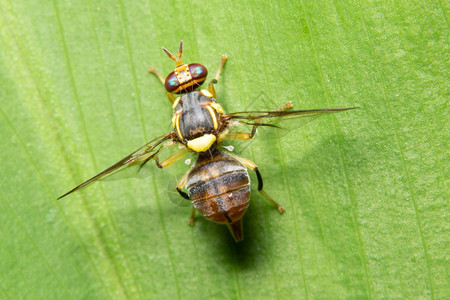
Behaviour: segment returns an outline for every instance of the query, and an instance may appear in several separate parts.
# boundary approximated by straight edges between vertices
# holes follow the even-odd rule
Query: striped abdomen
[[[216,150],[211,153],[201,153],[196,163],[190,171],[186,184],[187,191],[190,199],[197,210],[208,219],[218,223],[227,224],[231,224],[240,220],[244,214],[249,204],[250,194],[250,179],[246,168],[238,161],[234,158],[222,152]]]

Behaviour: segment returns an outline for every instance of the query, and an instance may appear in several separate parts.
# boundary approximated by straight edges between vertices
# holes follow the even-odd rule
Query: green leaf
[[[267,298],[292,299],[416,298],[441,299],[450,298],[448,278],[448,247],[449,243],[448,194],[449,5],[447,1],[332,1],[241,1],[230,3],[219,1],[0,1],[0,175],[0,271],[0,299],[174,299],[256,299]],[[167,184],[189,168],[182,162],[162,171],[156,168],[150,178],[100,183],[60,201],[55,198],[150,140],[170,130],[171,108],[160,82],[146,71],[152,65],[164,75],[173,70],[174,64],[161,50],[162,45],[175,52],[181,38],[185,44],[183,61],[203,63],[213,75],[224,52],[229,59],[217,87],[218,98],[228,112],[245,109],[261,91],[278,107],[290,100],[297,109],[360,106],[359,110],[324,116],[278,140],[255,140],[250,151],[241,154],[256,162],[265,180],[265,190],[287,209],[282,217],[255,192],[244,220],[245,242],[235,244],[226,228],[197,216],[194,228],[187,225],[191,208],[178,208],[168,201]]]

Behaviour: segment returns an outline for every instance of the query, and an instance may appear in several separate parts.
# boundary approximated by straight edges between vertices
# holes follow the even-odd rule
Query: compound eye
[[[202,65],[197,63],[193,63],[188,65],[191,76],[196,82],[198,86],[202,84],[205,80],[207,76],[208,72],[206,68]]]
[[[176,72],[171,72],[167,77],[165,81],[165,87],[168,92],[172,93],[179,88],[180,85],[177,77],[175,73]]]

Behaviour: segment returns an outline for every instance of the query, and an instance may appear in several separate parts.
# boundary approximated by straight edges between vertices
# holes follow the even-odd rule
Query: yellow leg
[[[216,73],[216,75],[214,79],[213,78],[214,83],[217,83],[219,79],[222,69],[227,59],[227,56],[226,55],[222,55],[221,59],[221,63]]]
[[[253,162],[245,158],[236,155],[231,153],[228,153],[229,155],[234,157],[235,158],[247,168],[252,170],[256,173],[258,181],[258,192],[271,203],[277,208],[280,213],[284,213],[285,209],[270,197],[263,189],[263,182],[262,177],[258,169],[257,165]]]
[[[156,154],[153,158],[157,166],[162,169],[174,163],[185,156],[190,152],[190,150],[186,148],[183,148],[168,157],[161,162],[160,163],[158,157]]]
[[[208,89],[209,91],[212,95],[212,97],[216,99],[216,94],[213,82],[212,80],[208,85]]]
[[[191,216],[189,221],[189,225],[192,226],[194,225],[194,221],[196,212],[196,210],[193,206]]]
[[[213,95],[213,98],[216,98],[215,87],[214,89],[214,84],[218,82],[221,72],[225,63],[227,59],[227,57],[226,55],[222,55],[221,59],[221,63],[216,73],[216,75],[212,81],[208,84],[208,88],[209,92]]]
[[[232,140],[238,140],[236,141],[244,140],[248,140],[253,138],[256,132],[256,130],[259,125],[260,119],[256,119],[251,132],[249,133],[235,132],[231,132],[226,135],[224,139],[229,141]],[[276,109],[275,111],[279,111],[288,110],[292,108],[292,104],[290,101]]]
[[[282,111],[291,109],[293,106],[291,101],[290,101],[285,104],[276,109],[275,111]]]
[[[165,85],[165,81],[161,74],[158,72],[152,67],[150,67],[149,70],[149,72],[153,74],[160,80],[163,85]],[[172,93],[166,92],[167,96],[169,100],[172,104],[175,102],[175,98]]]
[[[260,120],[258,119],[259,120],[255,120],[255,122],[250,133],[235,132],[231,132],[226,135],[224,139],[229,141],[232,140],[240,141],[241,140],[248,140],[253,138],[256,132]]]
[[[251,132],[249,133],[235,132],[231,132],[226,135],[224,139],[229,141],[232,140],[239,141],[244,140],[248,140],[253,138],[256,132],[257,126],[257,124],[256,123],[253,127]]]
[[[154,67],[150,67],[149,69],[149,73],[151,73],[155,75],[161,82],[164,86],[165,82],[165,81],[161,74],[154,69]]]
[[[270,202],[277,208],[280,213],[283,213],[285,211],[284,207],[280,205],[271,197],[263,190],[262,189],[257,191]],[[262,180],[261,183],[262,185]],[[257,173],[258,175],[258,172]]]

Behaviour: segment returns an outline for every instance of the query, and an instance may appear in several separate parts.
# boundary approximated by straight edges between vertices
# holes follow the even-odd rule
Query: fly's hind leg
[[[231,153],[227,153],[237,159],[240,162],[247,168],[252,170],[256,173],[258,181],[258,192],[272,204],[276,207],[279,212],[282,213],[285,211],[284,207],[280,205],[271,197],[263,190],[263,180],[261,175],[256,164],[249,160]]]
[[[216,73],[216,76],[209,82],[208,87],[209,92],[213,95],[213,98],[216,98],[216,95],[214,85],[215,84],[218,82],[221,72],[225,63],[227,59],[227,57],[226,55],[222,55],[221,59],[221,63]]]
[[[195,207],[193,207],[192,210],[191,216],[189,220],[189,224],[190,226],[194,226],[194,222],[196,211]]]
[[[149,73],[151,73],[155,75],[160,81],[163,85],[164,87],[165,85],[165,81],[161,74],[158,72],[152,67],[149,68]],[[166,94],[169,100],[172,104],[175,102],[175,98],[173,94],[168,92],[166,92]]]
[[[257,166],[252,162],[246,159],[247,163],[243,165],[252,170],[256,173],[258,181],[258,192],[264,197],[277,208],[280,213],[282,213],[285,211],[284,207],[280,205],[271,197],[263,190],[263,182],[262,177],[259,171]]]

